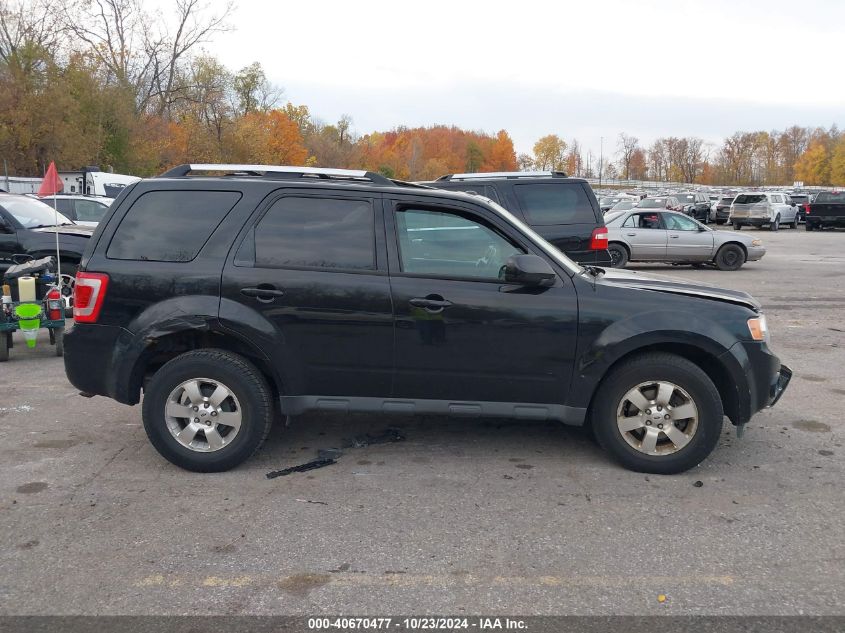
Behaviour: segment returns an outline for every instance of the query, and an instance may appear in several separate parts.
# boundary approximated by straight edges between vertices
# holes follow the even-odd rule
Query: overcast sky
[[[492,133],[508,129],[519,152],[529,152],[538,137],[554,132],[568,140],[574,137],[597,153],[603,135],[605,152],[614,153],[619,131],[638,136],[645,145],[659,136],[695,135],[715,143],[735,131],[838,124],[845,127],[845,95],[843,41],[845,2],[838,0],[668,0],[592,0],[552,2],[429,0],[423,2],[239,0],[231,22],[236,30],[217,37],[208,49],[233,70],[259,60],[271,80],[285,88],[285,100],[308,105],[313,115],[329,123],[349,113],[359,134],[405,125],[451,124]]]

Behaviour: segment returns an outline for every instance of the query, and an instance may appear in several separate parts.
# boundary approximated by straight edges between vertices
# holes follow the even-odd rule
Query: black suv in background
[[[371,172],[248,165],[185,165],[123,189],[85,251],[76,282],[75,326],[65,339],[65,366],[69,381],[86,395],[104,395],[126,404],[137,404],[143,395],[142,422],[153,445],[169,461],[194,471],[222,471],[242,463],[264,442],[274,417],[316,410],[553,420],[575,425],[590,424],[599,442],[625,466],[644,472],[676,473],[700,463],[718,444],[725,414],[736,425],[745,425],[755,412],[778,401],[792,374],[767,347],[768,331],[758,303],[745,293],[575,264],[505,209],[484,197],[397,182]]]
[[[684,213],[706,224],[710,222],[710,216],[711,202],[709,198],[706,194],[696,192],[675,193],[673,195],[682,206]]]
[[[448,190],[475,193],[490,199],[507,209],[530,226],[544,238],[562,251],[571,259],[581,264],[607,266],[612,265],[607,249],[607,235],[602,212],[592,189],[587,180],[567,177],[563,172],[541,172],[507,172],[452,174],[442,176],[438,180],[421,184]]]
[[[730,195],[724,195],[720,197],[715,206],[715,213],[713,217],[714,222],[718,225],[725,224],[729,221],[730,215],[730,209],[733,201],[736,196],[732,194]]]

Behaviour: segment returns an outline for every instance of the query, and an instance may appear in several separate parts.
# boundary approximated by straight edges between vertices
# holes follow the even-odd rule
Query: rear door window
[[[121,221],[108,247],[107,257],[111,259],[174,262],[186,262],[194,259],[217,227],[242,196],[239,192],[225,191],[184,191],[164,190],[144,193],[134,202]]]
[[[374,232],[374,211],[370,199],[340,199],[313,197],[284,197],[276,201],[256,225],[254,233],[255,265],[261,267],[321,268],[355,270],[372,270],[376,268]]]
[[[583,188],[580,184],[555,183],[527,183],[514,185],[513,190],[527,220],[530,225],[541,226],[575,224],[583,223],[596,224],[596,217],[590,200]]]

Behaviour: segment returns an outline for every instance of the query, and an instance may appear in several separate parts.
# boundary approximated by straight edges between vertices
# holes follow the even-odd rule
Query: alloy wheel
[[[666,381],[652,381],[639,384],[628,391],[622,398],[617,408],[617,428],[629,446],[642,453],[660,456],[672,454],[682,449],[691,441],[699,426],[699,413],[696,405],[689,393],[676,384]]]
[[[235,439],[241,427],[242,419],[242,411],[239,401],[230,388],[217,380],[206,378],[196,378],[184,382],[172,390],[165,403],[165,419],[167,427],[173,437],[184,447],[197,452],[214,452],[227,446]]]

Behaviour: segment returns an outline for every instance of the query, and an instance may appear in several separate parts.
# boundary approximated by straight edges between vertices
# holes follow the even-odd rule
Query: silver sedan
[[[623,267],[629,262],[662,262],[675,264],[714,265],[721,270],[737,270],[747,261],[756,261],[762,258],[766,252],[761,239],[733,232],[713,230],[688,216],[669,211],[636,208],[629,211],[616,212],[605,214],[605,221],[609,234],[609,251],[613,267]]]

